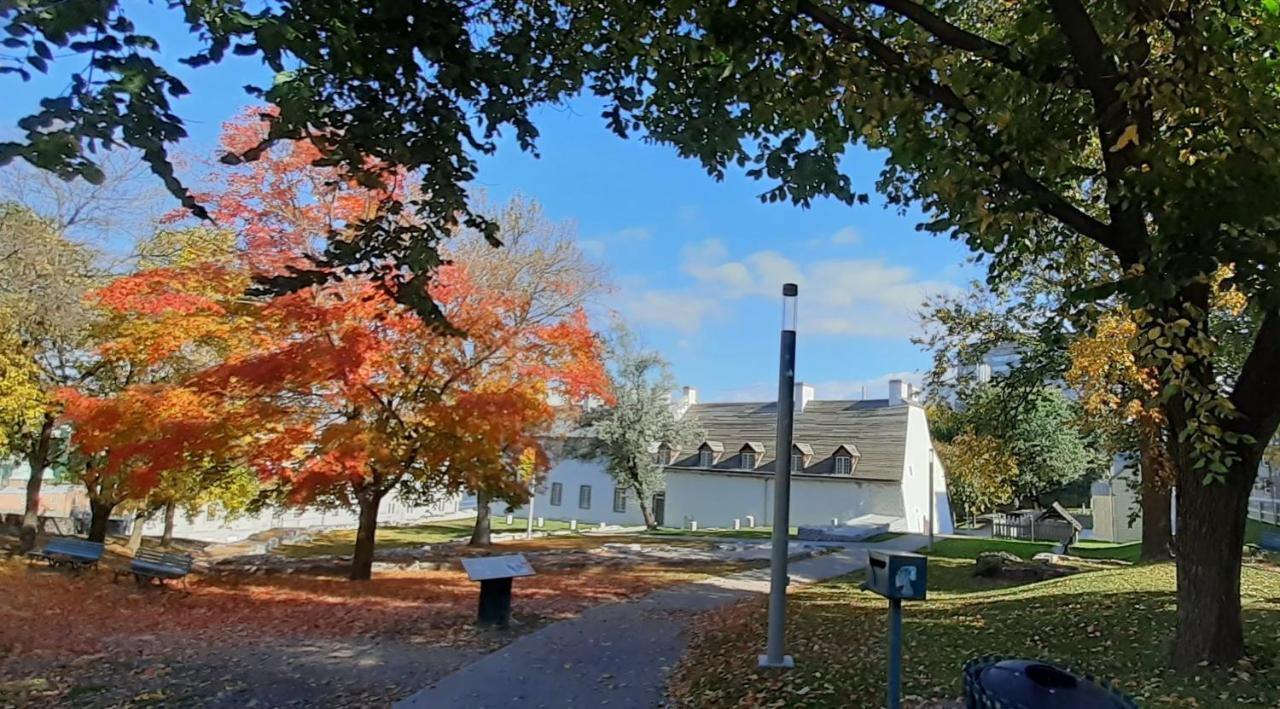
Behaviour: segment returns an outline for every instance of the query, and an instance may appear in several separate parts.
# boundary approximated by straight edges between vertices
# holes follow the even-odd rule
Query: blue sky
[[[908,341],[919,328],[915,311],[924,294],[957,288],[976,275],[963,246],[915,231],[918,214],[898,215],[873,196],[871,205],[849,207],[827,199],[807,209],[757,200],[766,185],[734,173],[721,183],[707,176],[696,162],[680,159],[671,148],[618,138],[607,130],[592,99],[539,110],[535,122],[541,132],[539,160],[508,143],[483,162],[476,185],[498,201],[517,192],[540,201],[550,218],[575,222],[583,251],[607,267],[617,288],[607,303],[651,346],[667,356],[680,383],[696,386],[703,401],[774,398],[781,283],[794,280],[800,284],[798,378],[816,385],[818,398],[859,398],[864,385],[870,398],[884,397],[887,380],[926,368],[929,358]],[[270,80],[264,69],[251,59],[234,57],[213,68],[178,71],[193,93],[176,104],[192,135],[181,151],[204,156],[214,147],[220,124],[249,102],[242,85]],[[66,79],[44,77],[25,85],[11,74],[0,78],[22,100],[0,103],[4,132],[11,132],[17,119],[35,109],[38,97],[61,90]],[[850,151],[845,166],[859,187],[870,190],[883,159],[860,148]],[[186,36],[152,6],[152,21],[139,24],[155,33],[171,57],[189,47]]]

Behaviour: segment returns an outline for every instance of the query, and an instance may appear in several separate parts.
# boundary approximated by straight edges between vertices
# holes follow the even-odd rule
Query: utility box
[[[890,599],[909,600],[922,600],[926,599],[927,573],[927,558],[921,555],[903,552],[872,550],[869,553],[868,575],[864,588]]]

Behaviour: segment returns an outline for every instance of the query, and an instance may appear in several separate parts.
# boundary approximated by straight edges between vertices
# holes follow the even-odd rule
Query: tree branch
[[[1246,432],[1255,437],[1257,446],[1265,446],[1275,431],[1280,418],[1280,311],[1272,310],[1265,315],[1256,335],[1254,345],[1242,368],[1230,398],[1232,403],[1245,420]]]
[[[1080,78],[1092,97],[1107,187],[1109,209],[1112,223],[1118,227],[1117,238],[1127,243],[1127,250],[1136,253],[1145,247],[1148,237],[1144,215],[1135,195],[1126,190],[1125,173],[1139,141],[1132,141],[1118,149],[1113,149],[1131,124],[1140,127],[1145,122],[1132,117],[1119,92],[1120,70],[1113,55],[1096,29],[1088,12],[1079,0],[1049,0],[1050,7],[1064,33],[1074,61],[1080,70]],[[1149,134],[1139,137],[1149,140]]]
[[[910,20],[931,34],[943,45],[979,56],[1028,78],[1044,83],[1054,84],[1073,72],[1061,66],[1038,66],[1017,57],[1009,47],[954,25],[925,7],[909,0],[865,0],[868,4],[877,6]]]
[[[982,140],[988,157],[1003,169],[997,179],[1034,203],[1037,208],[1082,235],[1117,253],[1123,261],[1131,252],[1109,225],[1093,217],[1033,177],[1005,150],[998,146],[995,137],[974,121],[974,114],[965,101],[949,87],[912,71],[906,59],[876,37],[851,26],[810,0],[799,0],[798,10],[839,39],[865,47],[887,70],[906,79],[912,91],[922,98],[946,110],[953,119],[968,126],[976,142]]]

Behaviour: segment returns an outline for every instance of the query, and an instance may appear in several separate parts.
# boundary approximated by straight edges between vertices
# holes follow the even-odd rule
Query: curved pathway
[[[660,590],[640,600],[599,606],[586,611],[579,617],[555,623],[523,637],[395,704],[400,708],[465,707],[469,709],[517,707],[526,708],[594,707],[651,708],[663,705],[667,675],[686,650],[689,625],[695,614],[768,592],[769,570],[765,568]],[[875,544],[852,544],[832,554],[792,562],[789,569],[792,583],[815,583],[865,568],[868,548],[914,551],[927,543],[924,535],[907,535]]]

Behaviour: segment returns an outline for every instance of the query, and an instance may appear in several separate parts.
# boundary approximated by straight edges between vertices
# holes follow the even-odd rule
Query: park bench
[[[1265,531],[1261,536],[1259,542],[1259,546],[1265,550],[1275,552],[1280,552],[1280,531]]]
[[[67,537],[54,537],[47,540],[41,549],[30,551],[26,556],[31,561],[45,561],[53,568],[64,567],[74,570],[95,567],[102,558],[104,551],[103,543]]]
[[[170,580],[181,580],[186,588],[186,577],[190,573],[193,563],[192,555],[182,553],[173,553],[147,549],[138,549],[126,573],[131,574],[139,585],[155,582],[163,586]]]

